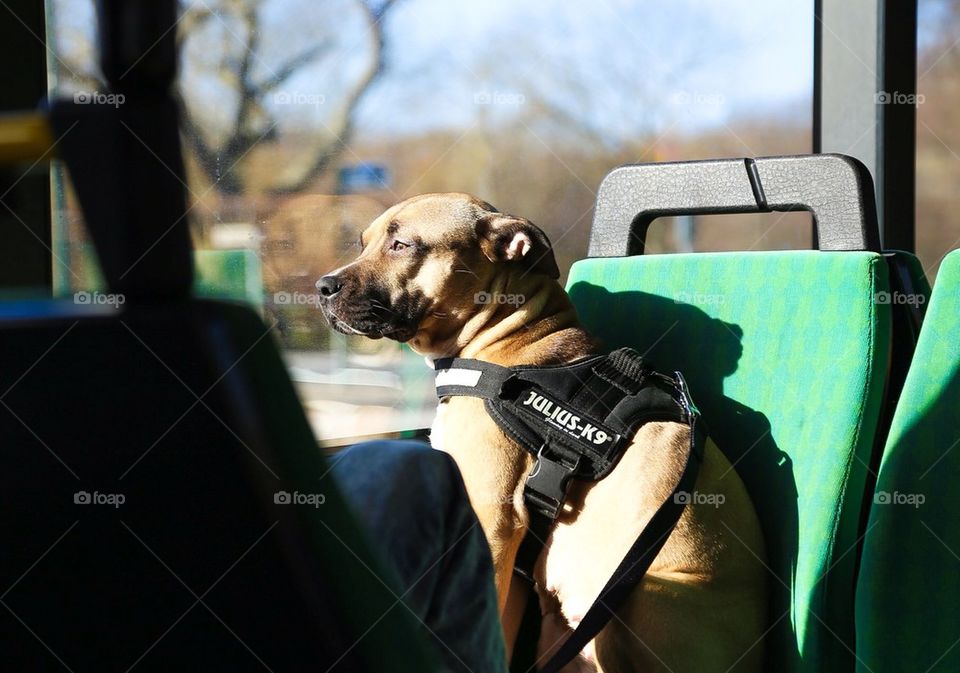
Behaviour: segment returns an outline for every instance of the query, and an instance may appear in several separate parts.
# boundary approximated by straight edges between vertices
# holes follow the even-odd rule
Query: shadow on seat
[[[797,491],[790,457],[778,448],[770,433],[770,424],[765,415],[724,394],[724,380],[736,372],[742,353],[743,329],[738,325],[712,318],[696,306],[641,291],[608,292],[605,288],[579,281],[570,288],[570,296],[578,307],[617,307],[616,311],[605,311],[603,325],[588,324],[593,333],[602,339],[604,350],[628,346],[639,350],[660,371],[681,371],[702,414],[710,435],[734,466],[747,488],[756,508],[764,532],[767,549],[767,563],[781,580],[770,578],[770,618],[776,624],[768,637],[768,652],[776,651],[776,667],[793,665],[799,655],[790,619],[783,617],[791,610],[791,594],[798,550],[797,527]],[[638,318],[643,320],[642,337],[638,338]]]

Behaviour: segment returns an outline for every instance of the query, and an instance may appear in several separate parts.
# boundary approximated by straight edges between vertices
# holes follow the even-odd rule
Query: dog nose
[[[326,275],[317,281],[316,288],[322,298],[330,297],[337,293],[342,288],[342,284],[337,276],[333,275]]]

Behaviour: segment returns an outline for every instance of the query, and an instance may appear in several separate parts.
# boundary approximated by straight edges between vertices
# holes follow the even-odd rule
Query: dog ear
[[[527,219],[499,213],[490,213],[482,216],[477,220],[476,229],[481,249],[487,258],[495,262],[517,262],[525,266],[528,270],[545,274],[554,279],[558,279],[560,275],[549,239],[543,231]]]

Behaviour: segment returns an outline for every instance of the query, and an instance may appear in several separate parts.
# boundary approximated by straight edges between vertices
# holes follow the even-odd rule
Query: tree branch
[[[220,178],[218,174],[220,163],[216,149],[208,146],[204,139],[202,130],[189,112],[181,94],[177,92],[175,96],[180,113],[181,132],[191,150],[199,166],[211,183],[216,184]]]
[[[259,97],[271,91],[284,82],[298,70],[329,50],[331,43],[325,42],[305,50],[285,63],[276,70],[272,76],[260,83],[251,85],[252,92]]]
[[[329,41],[310,47],[281,65],[272,76],[261,82],[254,82],[252,76],[253,64],[260,48],[257,10],[261,3],[256,1],[226,0],[225,5],[245,23],[246,33],[243,53],[237,63],[225,63],[220,67],[235,78],[239,101],[224,142],[220,148],[209,145],[205,139],[200,121],[191,115],[182,95],[177,95],[184,135],[201,169],[222,193],[240,193],[244,187],[240,178],[220,173],[224,166],[231,166],[243,157],[261,137],[252,130],[256,113],[263,111],[262,97],[283,83],[300,69],[318,58],[332,46]],[[385,35],[381,23],[398,0],[384,0],[375,5],[361,0],[357,0],[366,20],[371,39],[372,52],[369,65],[351,88],[333,119],[326,122],[334,137],[307,160],[307,168],[285,183],[273,188],[276,193],[300,192],[333,164],[346,148],[353,134],[355,112],[363,98],[385,69]],[[182,21],[188,22],[181,34],[179,45],[182,53],[188,34],[220,11],[217,7],[194,11]]]
[[[388,11],[396,4],[396,0],[384,0],[377,9],[362,0],[358,1],[364,12],[372,39],[373,51],[369,66],[348,94],[340,110],[336,125],[326,125],[333,130],[334,138],[321,149],[309,167],[300,175],[286,184],[279,185],[272,190],[277,194],[287,194],[301,191],[318,177],[323,174],[344,151],[352,138],[355,126],[355,112],[361,101],[377,79],[382,75],[386,67],[385,59],[386,39],[382,23]]]

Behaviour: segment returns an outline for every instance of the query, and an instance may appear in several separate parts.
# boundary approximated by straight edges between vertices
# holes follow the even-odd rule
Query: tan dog
[[[559,273],[546,235],[529,221],[497,212],[492,206],[467,194],[420,195],[389,208],[362,233],[360,258],[317,282],[324,314],[340,332],[403,340],[429,359],[450,356],[480,359],[502,365],[565,363],[597,352],[594,342],[579,324],[574,308],[557,280]],[[692,501],[631,599],[567,670],[641,673],[650,671],[693,672],[760,671],[767,614],[763,539],[755,512],[743,485],[722,453],[708,440],[695,491],[712,497]],[[541,665],[577,624],[660,503],[670,495],[682,469],[689,428],[675,423],[644,424],[611,475],[595,483],[572,482],[569,502],[534,569],[544,622],[538,651]],[[489,418],[480,399],[456,396],[440,404],[430,439],[435,447],[448,452],[458,464],[493,555],[498,596],[509,653],[512,649],[526,597],[526,585],[511,581],[515,557],[528,521],[522,487],[534,460]]]

